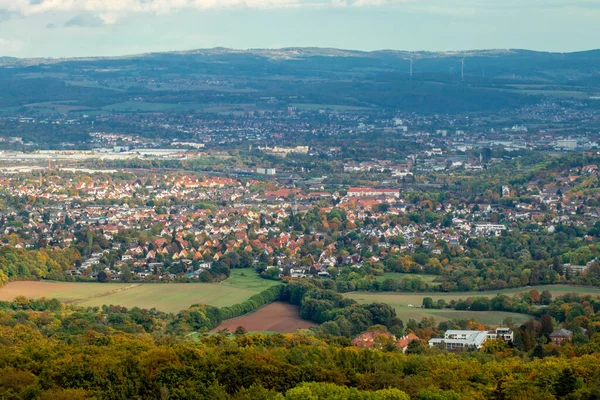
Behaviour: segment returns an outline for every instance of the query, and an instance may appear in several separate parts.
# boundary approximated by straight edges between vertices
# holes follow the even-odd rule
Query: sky
[[[453,50],[517,48],[547,51],[566,52],[600,48],[600,0],[0,0],[0,56],[38,57],[108,56],[217,47],[241,49],[295,47],[330,47],[360,50],[378,50],[382,49],[444,51]]]

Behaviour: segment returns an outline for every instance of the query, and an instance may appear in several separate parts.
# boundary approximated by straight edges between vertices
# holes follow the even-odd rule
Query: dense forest
[[[128,311],[118,307],[105,307],[100,310],[74,310],[54,301],[28,301],[20,298],[11,304],[0,305],[0,391],[5,399],[119,399],[123,398],[156,399],[366,399],[380,400],[405,399],[433,400],[438,399],[596,399],[600,394],[598,375],[600,364],[598,335],[594,335],[586,344],[545,347],[540,354],[509,348],[501,342],[489,344],[482,352],[447,353],[415,343],[405,355],[393,347],[380,350],[354,348],[347,339],[329,335],[321,336],[308,332],[286,335],[245,334],[200,336],[197,342],[160,332],[164,323],[158,313],[136,309]]]
[[[75,248],[71,248],[64,250],[27,250],[15,248],[11,246],[2,246],[0,249],[0,287],[10,280],[32,280],[47,279],[62,280],[65,278],[64,271],[72,269],[75,263],[79,261],[81,257],[79,253]]]

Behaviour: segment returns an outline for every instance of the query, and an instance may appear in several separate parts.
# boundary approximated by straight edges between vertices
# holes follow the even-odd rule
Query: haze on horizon
[[[559,52],[567,52],[599,48],[597,40],[600,35],[600,2],[593,0],[284,0],[103,0],[0,0],[0,56],[29,57],[113,56],[151,52],[220,47],[235,48],[329,47],[362,50],[378,50],[382,49],[442,51],[471,49],[514,48]]]

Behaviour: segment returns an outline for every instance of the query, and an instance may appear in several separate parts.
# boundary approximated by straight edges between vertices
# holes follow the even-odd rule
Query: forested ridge
[[[146,333],[131,334],[109,328],[102,332],[92,329],[66,335],[48,335],[43,331],[52,325],[68,325],[60,312],[34,312],[2,313],[0,329],[0,389],[5,399],[83,399],[87,398],[108,399],[136,398],[141,399],[381,399],[551,399],[556,398],[593,399],[599,396],[598,376],[600,357],[597,352],[600,342],[594,341],[591,354],[577,354],[571,349],[558,356],[528,359],[508,349],[494,354],[478,353],[444,354],[437,350],[411,355],[350,347],[348,341],[337,338],[322,339],[306,334],[274,335],[240,335],[230,338],[220,335],[202,337],[198,344],[170,336],[156,336]]]

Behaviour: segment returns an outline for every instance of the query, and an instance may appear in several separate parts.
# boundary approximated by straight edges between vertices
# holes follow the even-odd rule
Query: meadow
[[[120,305],[128,308],[137,307],[149,309],[153,308],[166,312],[177,312],[187,308],[193,304],[206,304],[218,307],[230,306],[242,302],[278,282],[263,279],[252,270],[233,270],[230,278],[222,283],[172,283],[168,284],[132,283],[95,283],[33,282],[25,281],[9,283],[0,289],[0,300],[9,301],[20,295],[29,298],[55,298],[69,304],[84,306]]]
[[[362,304],[377,302],[389,304],[396,310],[398,316],[405,321],[411,319],[419,320],[425,317],[433,317],[439,322],[455,319],[474,319],[487,325],[500,325],[505,318],[511,318],[517,323],[523,322],[531,318],[527,315],[507,312],[489,311],[484,312],[470,311],[459,311],[451,309],[424,309],[420,308],[424,297],[431,297],[435,302],[440,299],[447,301],[465,299],[469,297],[485,297],[492,298],[499,294],[504,294],[512,296],[535,289],[540,293],[545,290],[551,291],[553,297],[573,292],[581,294],[600,295],[600,288],[574,286],[568,285],[543,285],[543,286],[509,289],[492,291],[476,292],[436,293],[425,293],[421,292],[413,293],[365,292],[353,292],[343,296],[351,298]]]
[[[299,110],[321,110],[319,109],[338,111],[354,111],[369,110],[369,107],[352,106],[348,105],[332,104],[321,104],[299,103],[294,103],[291,105]]]

